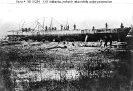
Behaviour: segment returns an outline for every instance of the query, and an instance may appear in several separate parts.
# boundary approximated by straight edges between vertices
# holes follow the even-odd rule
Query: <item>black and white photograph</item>
[[[133,1],[131,0],[68,0],[1,0],[0,3],[0,91],[133,91]]]

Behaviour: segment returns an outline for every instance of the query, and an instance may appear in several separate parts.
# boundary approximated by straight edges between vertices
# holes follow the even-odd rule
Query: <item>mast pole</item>
[[[68,19],[67,17],[66,28],[67,28],[68,23]]]
[[[51,19],[50,27],[50,31],[51,29],[53,20],[53,16]]]
[[[24,22],[22,25],[22,29],[24,27],[25,21]]]
[[[45,18],[44,16],[43,23],[43,30],[44,28],[44,24]]]

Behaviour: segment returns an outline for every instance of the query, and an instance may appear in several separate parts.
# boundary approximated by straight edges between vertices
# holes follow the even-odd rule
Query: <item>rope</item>
[[[38,23],[37,23],[34,29],[33,30],[35,30],[36,26],[37,28]]]
[[[53,18],[55,22],[59,24],[59,25],[63,25],[62,24],[58,22]]]

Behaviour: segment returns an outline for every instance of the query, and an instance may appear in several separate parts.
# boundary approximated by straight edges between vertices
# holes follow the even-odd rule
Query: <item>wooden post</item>
[[[88,35],[86,35],[84,43],[85,42],[86,42],[88,38]]]

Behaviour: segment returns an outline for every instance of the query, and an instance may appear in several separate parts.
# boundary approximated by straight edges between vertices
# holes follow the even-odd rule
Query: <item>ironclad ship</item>
[[[112,36],[113,41],[125,41],[125,39],[127,35],[131,28],[132,27],[124,27],[122,23],[121,24],[120,28],[115,28],[109,29],[107,23],[105,24],[105,28],[99,29],[95,29],[95,27],[94,27],[91,29],[77,29],[75,24],[73,25],[73,29],[70,29],[68,24],[65,25],[65,27],[61,25],[60,24],[61,28],[59,31],[55,26],[54,28],[52,25],[52,19],[51,22],[50,27],[45,26],[47,27],[42,26],[39,22],[37,23],[36,28],[38,25],[38,27],[42,27],[42,28],[40,31],[39,28],[38,29],[24,28],[17,30],[12,30],[8,32],[13,32],[7,35],[9,40],[24,40],[28,41],[26,40],[43,41],[53,41],[57,42],[62,41],[80,41],[84,42],[85,40],[85,42],[90,41],[97,41],[101,39],[105,40],[104,39],[104,38],[106,35],[108,39],[110,35],[111,36]]]

